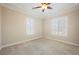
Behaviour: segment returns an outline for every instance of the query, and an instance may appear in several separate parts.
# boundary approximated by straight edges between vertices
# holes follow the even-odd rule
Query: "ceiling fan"
[[[46,9],[52,9],[52,7],[48,6],[52,3],[41,3],[40,6],[35,7],[31,8],[34,9],[41,8],[42,10],[43,13]]]

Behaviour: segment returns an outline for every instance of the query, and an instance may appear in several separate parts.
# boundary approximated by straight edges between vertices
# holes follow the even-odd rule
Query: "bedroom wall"
[[[0,49],[1,47],[1,38],[2,40],[1,35],[1,5],[0,8]]]
[[[67,36],[63,36],[51,35],[50,32],[50,27],[49,24],[50,26],[50,22],[51,18],[50,20],[48,19],[46,19],[45,24],[45,32],[44,37],[47,38],[51,38],[53,40],[54,39],[64,41],[62,40],[69,42],[75,43],[79,44],[79,10],[77,10],[75,11],[63,14],[59,16],[53,18],[51,19],[53,20],[55,18],[67,16],[68,18],[68,35]]]
[[[2,19],[3,17],[2,24],[2,30],[3,28],[2,33],[2,39],[3,37],[2,44],[3,46],[16,43],[22,41],[28,40],[37,36],[34,36],[36,35],[28,37],[26,34],[27,29],[26,28],[26,20],[28,17],[26,15],[16,11],[3,7],[2,10]],[[41,21],[37,21],[40,23],[37,24],[38,28],[37,26],[38,30],[37,28],[38,33],[38,37],[39,37],[41,30],[41,25],[40,27]]]

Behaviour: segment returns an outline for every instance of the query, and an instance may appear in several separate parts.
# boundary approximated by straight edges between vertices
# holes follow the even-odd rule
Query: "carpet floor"
[[[0,55],[78,55],[79,53],[79,47],[74,46],[66,44],[52,40],[46,39],[38,39],[34,40],[31,41],[27,42],[26,42],[22,44],[20,44],[13,46],[5,48],[4,48],[0,51]]]

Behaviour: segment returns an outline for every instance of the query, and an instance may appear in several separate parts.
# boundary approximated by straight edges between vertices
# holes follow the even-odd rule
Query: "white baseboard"
[[[54,40],[60,42],[71,45],[79,47],[79,44],[67,41],[63,40],[53,39],[49,37],[46,38],[49,39]]]
[[[25,42],[37,39],[41,38],[42,36],[38,37],[35,37],[31,39],[27,40],[21,41],[15,43],[4,45],[0,48],[3,48],[8,47],[20,44],[25,43]]]
[[[38,37],[35,37],[31,39],[27,40],[21,41],[15,43],[4,45],[0,48],[0,50],[3,48],[16,45],[19,44],[25,43],[25,42],[37,39],[42,38],[42,36]],[[71,42],[63,40],[53,39],[49,37],[45,38],[47,39],[54,40],[60,42],[71,45],[79,47],[79,44],[78,44]]]

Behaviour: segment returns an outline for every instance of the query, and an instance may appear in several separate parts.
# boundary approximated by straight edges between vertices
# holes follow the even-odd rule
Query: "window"
[[[34,19],[32,19],[28,18],[27,20],[26,18],[26,29],[27,35],[30,35],[35,34],[35,26],[34,22],[35,24]]]
[[[67,29],[68,25],[68,20],[67,16],[63,17],[62,17],[54,19],[51,21],[51,32],[53,35],[57,35],[66,36],[67,35],[68,27]]]

